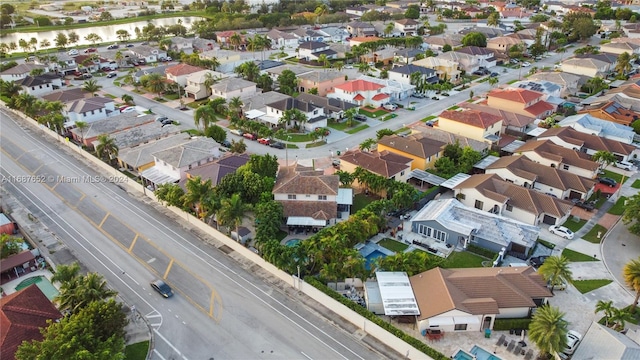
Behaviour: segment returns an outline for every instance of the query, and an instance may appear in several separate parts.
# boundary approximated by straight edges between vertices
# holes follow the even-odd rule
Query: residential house
[[[638,344],[637,330],[624,331],[620,332],[594,321],[593,321],[573,354],[571,358],[578,359],[632,359],[640,357],[640,344]],[[629,335],[635,334],[633,338]]]
[[[245,117],[249,119],[256,119],[272,125],[270,126],[277,126],[279,118],[265,118],[267,111],[267,104],[290,98],[290,96],[274,91],[263,93],[257,93],[254,95],[243,100],[243,112]]]
[[[629,23],[625,25],[623,25],[622,29],[626,37],[630,39],[636,39],[640,38],[640,24],[638,23]]]
[[[167,53],[165,50],[157,48],[147,45],[139,45],[130,49],[135,56],[139,59],[144,59],[148,63],[154,63],[159,61],[162,59],[167,57]]]
[[[475,27],[467,28],[463,29],[458,32],[460,33],[458,34],[465,35],[471,32],[478,32],[483,34],[488,39],[494,38],[496,37],[503,36],[504,34],[502,30],[498,28],[491,27],[485,26],[473,26]]]
[[[409,279],[420,311],[418,318],[418,331],[437,330],[448,332],[471,331],[480,331],[493,328],[495,320],[499,318],[527,318],[534,309],[545,304],[548,298],[553,296],[547,287],[544,278],[531,267],[500,267],[444,269],[438,267],[413,276]]]
[[[591,78],[595,77],[599,77],[603,78],[607,76],[611,70],[611,64],[600,60],[588,58],[570,58],[561,62],[561,71],[577,75],[586,76]]]
[[[266,73],[267,70],[273,68],[285,65],[285,63],[281,61],[276,61],[267,59],[265,60],[256,60],[255,62],[260,70],[261,74]]]
[[[204,69],[199,67],[193,66],[185,63],[182,63],[166,68],[165,72],[167,80],[174,82],[178,84],[182,87],[185,87],[187,84],[187,77],[192,74],[203,71]]]
[[[46,66],[33,63],[23,63],[8,69],[4,71],[0,72],[0,77],[3,81],[7,81],[7,82],[19,80],[24,78],[29,75],[35,69],[41,69],[45,72],[49,71]]]
[[[436,121],[432,120],[432,123],[422,123],[419,125],[412,125],[411,130],[411,135],[421,136],[428,139],[446,144],[458,144],[463,148],[467,146],[480,153],[486,155],[488,152],[490,144],[485,141],[480,141],[442,130],[435,127],[433,125]]]
[[[453,199],[440,199],[431,201],[410,219],[410,233],[405,232],[404,238],[413,242],[428,244],[429,240],[442,243],[447,246],[454,248],[458,247],[466,248],[471,244],[494,252],[515,253],[525,257],[535,247],[540,228],[505,217],[463,205],[460,201]]]
[[[412,19],[402,19],[394,21],[394,26],[400,33],[400,37],[406,37],[413,36],[417,35],[417,31],[420,23]]]
[[[57,72],[66,75],[68,75],[78,70],[78,67],[76,62],[75,57],[70,56],[65,53],[56,54],[57,59],[57,63],[49,63],[49,70]],[[38,63],[38,60],[35,61]]]
[[[183,52],[188,55],[194,52],[193,39],[181,37],[180,36],[176,36],[169,39],[171,40],[170,50],[177,52]]]
[[[473,56],[478,60],[478,64],[480,67],[487,68],[495,67],[497,62],[496,56],[495,52],[489,49],[483,47],[473,46],[466,46],[453,51],[457,53],[462,53]]]
[[[415,60],[416,56],[424,54],[424,52],[422,49],[414,48],[408,48],[406,49],[397,49],[395,52],[395,62],[399,64],[405,64],[409,65]]]
[[[284,124],[287,129],[295,126],[299,126],[310,132],[317,128],[322,128],[327,127],[327,117],[324,113],[324,109],[322,106],[300,100],[289,96],[288,98],[271,103],[266,105],[266,116],[261,118],[270,122],[273,127],[281,124],[283,116],[286,110],[296,109],[300,110],[305,116],[307,120],[303,123],[291,122]],[[268,121],[273,118],[276,121]]]
[[[0,350],[3,360],[14,360],[16,351],[23,342],[38,341],[42,341],[43,337],[42,330],[49,326],[51,323],[59,321],[63,316],[53,303],[47,297],[35,283],[26,288],[8,295],[4,296],[0,299]]]
[[[333,119],[339,120],[343,118],[346,110],[353,108],[357,108],[357,105],[340,99],[334,98],[328,98],[323,96],[306,93],[300,93],[295,99],[318,106],[320,106],[324,109],[324,113],[328,118]]]
[[[330,92],[334,91],[334,87],[343,84],[347,82],[345,74],[337,71],[319,71],[317,70],[312,72],[306,73],[298,76],[298,92],[307,92],[312,89],[317,89],[317,94],[321,96],[325,96]]]
[[[544,95],[539,92],[519,88],[517,89],[495,89],[488,93],[487,100],[487,104],[491,107],[541,119],[545,118],[554,112],[557,107],[542,100]]]
[[[557,72],[538,72],[529,76],[528,79],[531,81],[547,81],[555,84],[561,87],[560,92],[560,96],[566,96],[578,92],[580,88],[580,83],[581,77],[570,73],[555,71]]]
[[[633,145],[592,134],[581,132],[571,127],[555,127],[546,130],[545,132],[538,136],[537,140],[550,140],[555,144],[563,147],[585,153],[592,156],[599,151],[605,151],[614,154],[618,159],[626,161],[637,147]]]
[[[555,197],[562,199],[568,199],[585,200],[590,197],[594,189],[595,181],[589,178],[579,176],[570,172],[544,165],[533,161],[522,155],[500,157],[498,160],[486,167],[485,172],[488,174],[496,174],[506,181],[527,188],[533,189],[539,192],[547,194],[551,194]]]
[[[177,183],[186,176],[186,172],[195,167],[211,162],[220,157],[219,145],[213,139],[204,137],[191,138],[190,141],[175,146],[171,148],[164,149],[152,154],[154,158],[154,166],[142,171],[141,177],[145,186],[152,186],[155,190],[159,186],[166,183]]]
[[[385,87],[382,92],[389,95],[389,100],[392,102],[397,102],[408,99],[415,91],[416,86],[399,82],[391,79],[383,79],[375,77],[365,75],[361,75],[358,79],[376,83]]]
[[[428,138],[428,137],[418,134],[404,137],[396,135],[385,136],[378,141],[377,146],[378,153],[387,151],[413,160],[411,163],[411,170],[419,169],[424,170],[433,168],[436,160],[442,156],[446,143]]]
[[[591,102],[583,101],[586,104],[602,104],[611,101],[615,101],[619,103],[623,106],[634,111],[640,112],[640,79],[631,79],[620,86],[616,88],[608,90],[604,96],[590,98]]]
[[[211,51],[215,49],[216,47],[216,43],[214,40],[203,38],[197,38],[199,37],[192,39],[192,42],[193,52],[202,53],[202,52]]]
[[[518,39],[525,45],[527,49],[532,45],[535,43],[537,31],[537,28],[530,28],[528,29],[524,29],[515,33],[510,34],[506,35],[506,36]],[[545,33],[543,31],[543,38],[545,37]]]
[[[316,31],[324,36],[324,42],[330,42],[341,43],[347,40],[350,36],[349,32],[343,27],[337,27],[332,26],[328,27],[324,27]]]
[[[295,36],[300,44],[311,42],[324,42],[324,35],[312,29],[306,28],[299,28],[292,31],[291,34]]]
[[[437,73],[435,70],[412,64],[402,66],[394,67],[388,71],[388,75],[389,79],[396,81],[400,83],[411,85],[412,77],[414,73],[420,73],[420,81],[430,84],[434,84],[439,81]]]
[[[611,101],[597,105],[585,108],[578,113],[581,114],[588,114],[596,118],[619,124],[626,126],[630,126],[636,120],[640,119],[640,113],[627,108],[617,101]]]
[[[533,91],[543,93],[545,100],[553,97],[560,97],[562,88],[558,85],[554,83],[547,81],[538,81],[525,80],[519,81],[509,85],[509,88],[518,89],[525,89]]]
[[[515,45],[520,45],[525,46],[525,43],[521,39],[507,36],[501,36],[493,38],[487,40],[487,49],[495,50],[503,53],[507,53],[509,49]]]
[[[551,140],[537,141],[530,140],[518,148],[514,153],[524,155],[533,161],[549,166],[568,171],[583,177],[592,178],[596,177],[599,164],[591,160],[591,156],[585,153],[566,148],[555,144]]]
[[[202,70],[189,74],[186,78],[186,85],[184,89],[185,95],[194,99],[194,100],[198,100],[203,99],[209,97],[212,93],[211,87],[206,85],[208,81],[218,80],[227,76],[224,74],[209,70]]]
[[[159,65],[161,66],[152,67],[136,71],[133,75],[133,79],[135,83],[139,83],[140,82],[142,77],[153,73],[157,73],[166,76],[166,69],[170,66],[166,65]]]
[[[373,37],[377,36],[375,28],[372,24],[358,21],[355,21],[348,24],[346,28],[351,36],[356,37]]]
[[[267,69],[266,72],[272,79],[276,83],[279,76],[286,70],[292,71],[296,76],[296,77],[316,71],[316,69],[299,65],[291,65],[287,64],[285,65],[279,66]]]
[[[325,55],[329,59],[333,59],[337,57],[337,53],[329,48],[329,45],[323,42],[313,41],[309,41],[299,44],[298,50],[297,59],[303,59],[307,61],[318,61],[321,55]]]
[[[447,80],[453,83],[457,83],[460,79],[462,73],[459,69],[459,64],[455,61],[448,59],[440,57],[428,57],[423,59],[414,61],[412,65],[420,66],[426,68],[435,70],[440,80]]]
[[[109,135],[118,149],[122,149],[134,147],[164,138],[173,136],[180,133],[181,129],[177,126],[173,124],[167,124],[163,125],[157,121],[148,122],[139,126],[132,127]],[[88,145],[88,148],[97,148],[101,142],[97,139]],[[144,115],[140,117],[147,117]]]
[[[246,36],[240,32],[232,30],[226,31],[215,32],[217,43],[228,48],[235,47],[232,44],[231,39],[234,35],[238,34],[240,37],[240,44],[237,44],[238,48],[234,48],[234,50],[240,50],[245,48],[246,44]]]
[[[622,142],[626,144],[632,144],[636,134],[632,127],[609,121],[594,116],[587,112],[569,116],[560,121],[557,125],[563,127],[571,127],[576,130],[583,133],[596,135],[605,138]]]
[[[142,143],[136,146],[120,148],[117,157],[119,167],[124,168],[131,172],[138,174],[147,169],[155,165],[153,154],[161,150],[174,147],[190,141],[191,137],[188,133],[178,133],[178,134],[151,140]],[[148,117],[146,123],[137,126],[139,127],[153,125],[153,117]]]
[[[458,34],[448,34],[446,35],[442,35],[430,36],[424,39],[424,43],[427,44],[428,48],[434,51],[442,51],[445,45],[449,45],[453,49],[462,46],[462,41],[461,43],[462,36]]]
[[[185,174],[186,176],[180,180],[178,184],[184,189],[186,190],[186,184],[188,180],[196,177],[200,177],[202,181],[206,181],[210,180],[213,187],[218,185],[226,175],[236,172],[240,167],[248,163],[250,159],[249,154],[240,154],[228,153],[227,155],[208,163],[186,170]]]
[[[289,48],[295,48],[299,45],[298,39],[296,36],[288,32],[282,31],[275,28],[271,30],[265,35],[272,41],[272,46],[278,48],[282,47]]]
[[[469,74],[479,70],[480,66],[480,59],[475,57],[475,56],[464,53],[459,53],[454,51],[450,51],[445,53],[440,54],[435,57],[437,59],[443,59],[457,64],[458,65],[457,69],[465,72]]]
[[[89,123],[109,117],[119,115],[120,111],[115,109],[115,103],[113,99],[100,96],[95,96],[71,101],[66,103],[63,112],[71,124],[81,121]]]
[[[625,52],[631,56],[636,55],[640,55],[640,45],[636,44],[632,42],[609,42],[611,43],[601,44],[600,47],[600,51],[606,53],[620,55]]]
[[[335,92],[327,94],[327,97],[334,98],[354,103],[360,106],[365,106],[369,105],[376,108],[381,106],[389,101],[389,95],[382,92],[385,86],[373,82],[359,79],[349,81],[341,85],[334,87]]]
[[[211,88],[212,96],[223,98],[228,100],[235,97],[243,99],[253,96],[257,93],[256,83],[239,78],[226,78],[212,85]]]
[[[570,201],[559,199],[543,193],[505,181],[495,174],[477,174],[471,176],[454,187],[455,197],[465,205],[482,211],[486,211],[536,226],[543,224],[550,225],[559,225],[564,223],[569,216],[573,205]]]
[[[373,36],[369,36],[367,37],[353,37],[349,38],[349,46],[351,46],[351,47],[360,45],[364,43],[371,42],[376,42],[381,40],[381,38]]]
[[[503,121],[503,117],[476,110],[454,111],[456,110],[445,110],[439,114],[438,118],[437,127],[442,130],[480,141],[485,141],[489,143],[496,143],[500,138]]]
[[[460,104],[460,107],[471,110],[475,110],[494,115],[502,118],[502,126],[501,133],[506,134],[508,133],[517,136],[521,136],[525,134],[530,130],[537,127],[534,117],[522,115],[520,114],[491,107],[484,104],[470,103],[465,102]]]
[[[360,58],[360,62],[373,63],[377,64],[380,63],[387,65],[394,63],[396,53],[396,49],[392,47],[384,47],[386,48],[381,48],[374,51],[363,54]]]
[[[21,92],[29,94],[29,95],[38,96],[49,93],[62,87],[62,83],[61,78],[56,74],[49,73],[45,74],[34,76],[29,75],[21,79],[14,80],[15,84],[21,86]]]
[[[408,181],[411,168],[412,159],[398,154],[387,151],[377,151],[369,152],[358,150],[349,151],[340,156],[340,170],[352,173],[359,167],[379,176],[404,183]]]
[[[107,60],[100,57],[96,57],[94,54],[88,55],[82,54],[75,57],[75,60],[78,66],[78,71],[86,73],[95,73],[101,70],[101,65],[100,67],[100,63]]]
[[[364,15],[365,13],[369,11],[369,9],[368,8],[361,5],[359,6],[347,7],[345,11],[346,13],[347,14],[354,15],[358,17],[360,17]]]
[[[315,228],[320,228],[334,224],[340,219],[344,220],[348,218],[353,196],[352,189],[339,188],[339,177],[335,175],[324,175],[322,171],[317,171],[297,165],[286,167],[281,166],[278,172],[273,190],[274,200],[283,205],[283,216],[287,218],[287,226],[311,226]]]
[[[138,116],[137,112],[130,112],[128,113],[122,113],[117,116],[106,118],[88,123],[86,129],[80,129],[75,127],[70,130],[72,136],[75,141],[80,142],[85,146],[90,148],[100,135],[105,135],[112,136],[120,132],[154,122],[155,120],[153,115]]]
[[[67,103],[73,101],[85,98],[88,98],[93,96],[92,94],[84,90],[80,87],[72,87],[74,88],[61,89],[53,91],[47,94],[41,96],[42,99],[48,101],[52,102],[59,101],[63,103]]]

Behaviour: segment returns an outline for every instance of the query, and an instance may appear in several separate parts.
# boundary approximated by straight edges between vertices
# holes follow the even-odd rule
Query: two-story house
[[[491,68],[496,66],[497,61],[495,51],[483,47],[473,46],[466,46],[453,51],[459,53],[463,53],[475,57],[477,60],[479,67],[487,68]]]
[[[89,123],[95,121],[120,114],[120,112],[116,110],[114,100],[106,97],[98,96],[85,98],[66,103],[63,113],[68,118],[69,122],[74,123],[80,121]]]
[[[436,70],[419,66],[412,64],[391,68],[388,72],[389,79],[405,84],[411,84],[413,73],[419,73],[420,75],[419,79],[423,82],[429,84],[436,84],[439,80]]]
[[[303,74],[298,76],[298,92],[307,92],[312,89],[316,89],[318,95],[325,96],[330,92],[334,91],[334,87],[341,85],[347,82],[345,74],[337,71],[315,71]]]
[[[555,111],[555,106],[543,100],[544,94],[530,90],[518,88],[519,89],[496,89],[490,92],[487,97],[487,104],[492,107],[540,119],[544,119]]]
[[[505,181],[495,174],[475,174],[454,187],[455,198],[467,206],[500,215],[535,226],[543,224],[552,225],[558,225],[564,223],[569,216],[573,205],[570,201],[559,199],[543,193]]]
[[[177,183],[186,176],[186,172],[191,169],[211,162],[220,157],[219,145],[213,139],[204,137],[198,137],[170,148],[161,150],[152,154],[154,158],[154,165],[141,173],[141,177],[145,186],[149,186],[155,189],[159,186],[166,183]]]
[[[23,63],[3,71],[0,74],[0,78],[4,81],[11,82],[9,81],[14,81],[25,78],[27,76],[35,69],[41,69],[45,72],[49,71],[46,66],[32,63]]]
[[[246,45],[246,36],[240,32],[232,30],[226,31],[215,32],[217,43],[228,48],[232,48],[235,50],[240,50],[245,49]],[[231,38],[235,36],[236,34],[240,36],[240,44],[232,44]]]
[[[402,19],[400,20],[396,20],[394,24],[395,29],[396,29],[400,32],[400,36],[403,37],[416,36],[419,25],[418,22],[412,19]]]
[[[226,75],[224,74],[209,70],[202,70],[189,74],[186,78],[186,85],[184,89],[186,96],[193,98],[194,100],[198,100],[206,98],[211,96],[212,92],[211,87],[207,86],[207,82],[212,81],[216,81],[226,77]]]
[[[357,21],[355,21],[347,24],[347,30],[351,36],[356,37],[370,37],[377,36],[377,33],[373,24]]]
[[[188,55],[194,52],[193,39],[181,37],[180,36],[177,36],[170,38],[171,42],[169,46],[170,50],[177,52],[183,52]]]
[[[216,47],[216,42],[213,40],[205,38],[193,38],[192,41],[193,52],[200,53],[214,50]]]
[[[560,86],[560,96],[566,96],[572,94],[574,94],[579,91],[581,83],[581,77],[578,75],[558,71],[546,72],[538,72],[529,76],[528,79],[532,81],[545,81],[553,83]]]
[[[447,80],[453,83],[459,82],[462,73],[459,69],[459,63],[450,59],[439,57],[429,57],[419,60],[413,62],[413,65],[420,66],[426,68],[435,70],[440,80]]]
[[[282,31],[274,28],[269,31],[266,35],[272,42],[272,46],[278,48],[282,47],[289,48],[294,48],[299,45],[298,38],[294,35],[288,32]]]
[[[256,83],[239,78],[226,78],[211,86],[211,90],[212,96],[226,99],[230,99],[236,97],[243,99],[253,96],[257,93]]]
[[[524,155],[531,160],[545,165],[568,171],[580,176],[590,178],[595,178],[599,167],[599,164],[591,160],[591,156],[585,153],[566,148],[555,144],[549,140],[538,141],[530,140],[518,148],[514,153]]]
[[[510,49],[515,45],[519,45],[526,46],[526,44],[520,39],[512,37],[506,36],[501,36],[493,38],[487,40],[487,49],[494,50],[504,53],[507,53],[509,49]]]
[[[298,77],[304,74],[306,74],[316,71],[312,68],[300,65],[296,65],[286,64],[279,66],[273,67],[265,70],[265,73],[269,75],[275,84],[277,84],[278,78],[286,69],[294,73]]]
[[[374,83],[383,86],[382,93],[389,95],[389,101],[392,102],[401,101],[407,99],[414,93],[416,86],[391,79],[383,79],[371,76],[365,75],[361,75],[357,80],[362,80]]]
[[[286,98],[266,105],[266,116],[261,119],[273,119],[277,122],[271,125],[284,125],[287,129],[298,125],[308,131],[312,131],[318,128],[323,128],[327,126],[327,119],[322,106],[318,105],[291,97]],[[283,122],[283,116],[286,111],[292,109],[299,109],[305,116],[307,121],[301,122],[292,121],[288,122]]]
[[[331,27],[324,27],[316,31],[325,36],[323,41],[328,42],[340,43],[346,41],[350,34],[345,28],[341,27],[329,26]]]
[[[416,56],[424,54],[424,51],[421,49],[408,48],[406,49],[397,49],[395,52],[395,57],[394,61],[398,64],[405,64],[410,65],[416,58]]]
[[[348,219],[353,193],[352,189],[339,188],[339,177],[335,175],[326,175],[321,171],[317,171],[297,165],[293,165],[288,167],[280,166],[273,189],[274,200],[282,204],[284,217],[288,226],[298,226],[320,228],[334,224],[340,219],[344,220]]]
[[[328,97],[335,98],[354,103],[360,106],[365,106],[369,105],[376,108],[381,106],[389,101],[389,95],[383,92],[384,86],[373,82],[357,79],[359,80],[352,80],[340,85],[334,87],[335,92],[327,94]]]
[[[437,127],[442,130],[467,137],[476,140],[491,143],[495,143],[499,140],[502,129],[503,117],[476,110],[457,111],[453,110],[444,110],[438,117]]]
[[[305,28],[299,28],[292,31],[291,34],[295,36],[300,44],[308,42],[324,42],[324,35],[318,32],[313,29]]]
[[[50,71],[54,71],[66,75],[68,75],[78,70],[78,67],[76,62],[75,57],[70,56],[66,53],[60,53],[56,54],[57,62],[53,63],[49,62],[48,66]],[[37,59],[35,63],[39,63]],[[46,65],[45,63],[41,65]]]
[[[449,52],[443,53],[436,56],[437,59],[442,59],[446,61],[450,61],[454,63],[458,64],[458,70],[460,70],[470,74],[474,72],[479,70],[480,66],[480,58],[477,58],[473,55],[451,51]]]
[[[345,11],[347,13],[345,14],[354,15],[360,17],[364,15],[365,13],[369,11],[369,8],[368,8],[361,5],[359,6],[347,7]]]
[[[199,67],[193,66],[185,63],[181,63],[176,65],[167,67],[165,71],[166,76],[167,80],[174,82],[178,84],[182,87],[187,86],[187,77],[192,74],[203,71],[204,69]]]
[[[419,134],[405,137],[395,135],[385,136],[378,140],[377,147],[378,152],[383,152],[387,151],[401,156],[407,158],[412,159],[411,166],[411,170],[417,169],[422,170],[431,169],[438,158],[442,156],[446,143],[428,138]]]
[[[139,59],[144,59],[148,63],[154,63],[159,61],[162,59],[167,57],[167,53],[165,50],[157,48],[147,45],[139,45],[131,48],[132,53]]]
[[[31,76],[29,75],[21,79],[14,81],[16,85],[20,85],[22,89],[20,91],[34,96],[40,96],[49,93],[62,87],[62,81],[59,75],[53,73],[41,74],[43,75]]]
[[[404,183],[408,181],[411,170],[411,165],[413,159],[394,153],[387,151],[380,151],[366,152],[357,150],[347,152],[340,157],[340,170],[352,173],[359,167],[372,173],[386,178]],[[379,194],[378,195],[384,196],[387,194]]]
[[[520,114],[491,107],[484,104],[470,103],[465,102],[460,104],[460,107],[466,109],[479,111],[501,117],[503,120],[501,134],[510,134],[516,136],[524,136],[529,131],[538,127],[535,123],[536,118],[529,116],[522,115]]]
[[[556,127],[545,130],[545,132],[538,136],[538,140],[548,140],[559,146],[585,153],[592,156],[599,151],[604,151],[609,152],[616,156],[619,160],[627,161],[636,148],[634,145],[633,145],[587,133],[581,132],[571,127]]]
[[[585,200],[590,197],[594,189],[595,181],[589,178],[583,177],[567,171],[558,169],[535,162],[522,155],[500,157],[498,160],[486,167],[485,172],[488,174],[496,174],[506,181],[526,188],[530,188],[542,193],[549,194],[561,199],[570,199]]]
[[[440,52],[443,50],[444,46],[449,45],[453,49],[461,46],[462,44],[461,40],[462,36],[458,34],[449,34],[443,35],[430,36],[425,39],[425,43],[431,50]]]
[[[600,60],[589,58],[570,58],[561,62],[561,71],[577,75],[586,76],[591,78],[596,77],[601,77],[603,78],[607,76],[611,70],[611,64]]]
[[[331,50],[329,45],[323,42],[315,41],[309,41],[299,44],[298,50],[297,59],[303,59],[307,61],[317,61],[321,55],[325,55],[328,59],[332,59],[336,58],[337,54],[334,50]]]
[[[340,99],[332,98],[328,98],[323,96],[306,93],[301,93],[295,98],[301,101],[323,107],[324,113],[329,119],[333,119],[338,120],[342,119],[346,110],[353,108],[357,108],[357,105]]]

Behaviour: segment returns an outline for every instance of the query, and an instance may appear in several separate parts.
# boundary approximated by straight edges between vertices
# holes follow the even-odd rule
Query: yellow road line
[[[107,213],[102,220],[98,225],[98,228],[102,228],[102,227],[107,219],[110,215],[112,213],[108,212]]]
[[[174,260],[173,258],[169,258],[171,259],[169,265],[168,265],[166,270],[163,276],[163,279],[166,279],[169,273],[174,262]]]
[[[136,235],[133,240],[128,250],[129,253],[132,253],[132,251],[136,243],[139,236],[140,235],[136,233]]]

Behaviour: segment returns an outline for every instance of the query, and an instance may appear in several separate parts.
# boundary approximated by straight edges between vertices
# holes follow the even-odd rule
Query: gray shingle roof
[[[152,154],[155,158],[175,167],[176,168],[181,168],[198,162],[213,157],[219,146],[213,139],[207,138],[198,138],[168,149],[162,150]]]

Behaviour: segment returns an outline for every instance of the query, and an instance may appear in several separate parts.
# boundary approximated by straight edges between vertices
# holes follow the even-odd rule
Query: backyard
[[[378,242],[378,246],[379,245],[387,249],[395,252],[398,253],[404,252],[408,247],[409,246],[405,244],[389,238],[387,238]]]

